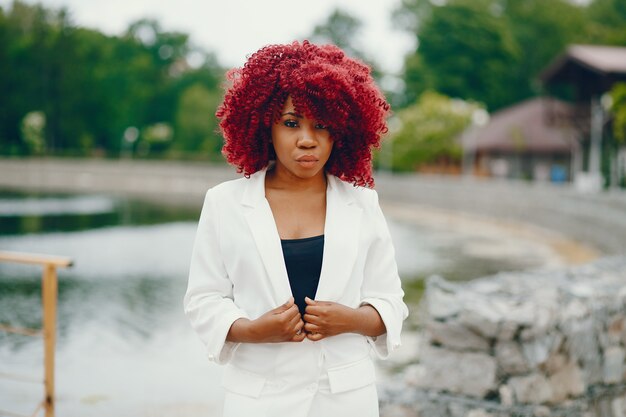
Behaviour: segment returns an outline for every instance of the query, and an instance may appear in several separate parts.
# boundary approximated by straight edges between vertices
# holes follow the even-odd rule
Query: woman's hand
[[[307,305],[304,316],[306,336],[309,340],[316,341],[320,340],[326,337],[337,335],[343,333],[356,333],[368,336],[378,336],[385,333],[386,329],[384,324],[376,309],[369,305],[365,305],[355,309],[339,303],[324,301],[316,301],[306,297],[305,301]]]
[[[271,310],[254,320],[243,319],[239,319],[234,322],[229,331],[226,340],[234,342],[253,343],[301,342],[306,336],[303,330],[304,323],[294,302],[294,298],[292,296],[286,303],[276,308]]]

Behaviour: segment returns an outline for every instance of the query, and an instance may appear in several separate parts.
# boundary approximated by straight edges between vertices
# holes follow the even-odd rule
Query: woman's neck
[[[302,191],[313,192],[317,191],[321,192],[326,190],[327,180],[325,171],[323,170],[318,173],[314,176],[309,178],[303,178],[295,176],[295,175],[287,170],[275,165],[274,167],[269,167],[266,176],[266,185],[272,188],[297,192]]]

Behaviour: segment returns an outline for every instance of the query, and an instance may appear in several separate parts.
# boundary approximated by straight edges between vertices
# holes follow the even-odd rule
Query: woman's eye
[[[293,120],[285,120],[284,123],[284,125],[291,128],[293,127],[297,127],[298,125],[297,121]]]
[[[318,129],[328,129],[328,126],[320,123],[319,123],[317,124],[316,124],[315,128]]]

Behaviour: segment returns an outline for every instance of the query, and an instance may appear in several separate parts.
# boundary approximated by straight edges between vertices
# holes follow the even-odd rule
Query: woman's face
[[[333,147],[333,143],[328,128],[320,121],[308,118],[296,112],[290,95],[286,100],[277,122],[272,125],[271,135],[276,157],[276,167],[277,173],[284,170],[291,175],[301,179],[308,179],[319,175],[324,176],[324,167],[330,156]]]

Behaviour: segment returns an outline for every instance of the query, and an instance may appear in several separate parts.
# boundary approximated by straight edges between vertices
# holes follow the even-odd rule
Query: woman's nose
[[[301,135],[298,141],[297,145],[300,147],[304,148],[308,148],[315,147],[317,143],[314,132],[312,129],[304,128],[301,131]]]

